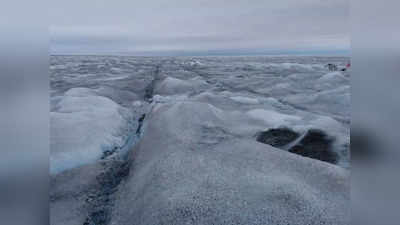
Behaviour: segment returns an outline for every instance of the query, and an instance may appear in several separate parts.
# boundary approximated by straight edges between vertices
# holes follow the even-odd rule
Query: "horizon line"
[[[60,51],[50,52],[49,56],[72,56],[76,55],[87,56],[136,56],[140,57],[171,56],[177,57],[178,56],[336,56],[351,57],[351,49],[337,49],[335,50],[292,50],[270,51],[265,51],[261,50],[257,51],[247,50],[215,50],[193,51],[181,51],[177,50],[171,51],[152,51],[130,52],[66,52]]]

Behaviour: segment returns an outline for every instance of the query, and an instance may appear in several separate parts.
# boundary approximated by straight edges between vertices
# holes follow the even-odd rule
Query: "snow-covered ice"
[[[143,224],[317,224],[345,225],[349,223],[350,74],[342,71],[331,72],[324,66],[328,63],[334,63],[343,68],[349,59],[345,57],[268,56],[244,57],[145,57],[111,56],[51,56],[50,164],[51,182],[50,199],[51,223],[55,225],[69,225],[97,223],[118,225]],[[309,130],[318,129],[333,142],[328,150],[336,152],[339,158],[336,165],[289,152],[286,148],[279,149],[257,141],[257,135],[270,129],[289,128],[300,135],[290,146],[297,145]]]
[[[250,138],[238,138],[231,134],[225,125],[222,111],[206,103],[181,102],[165,104],[151,114],[150,120],[147,124],[146,131],[138,147],[134,149],[135,160],[127,182],[120,187],[111,217],[111,224],[141,224],[187,224],[195,220],[197,224],[301,224],[348,224],[349,193],[348,172],[338,167],[315,160],[302,157],[258,143]],[[236,122],[236,126],[240,126],[240,122]]]
[[[57,104],[57,111],[50,113],[51,124],[50,131],[50,143],[51,147],[50,160],[50,173],[56,173],[92,162],[100,159],[104,151],[110,151],[116,148],[121,148],[127,141],[132,124],[129,120],[131,116],[129,111],[108,98],[96,95],[91,89],[85,88],[76,88],[68,90]]]
[[[198,91],[198,88],[199,89],[204,87],[208,85],[200,78],[200,79],[196,77],[189,80],[183,80],[171,77],[166,77],[164,80],[157,85],[154,92],[160,95],[164,95],[175,94],[173,95],[184,93]]]
[[[233,97],[229,97],[233,100],[240,103],[245,104],[259,104],[259,103],[258,99],[242,96],[235,96]]]
[[[260,120],[268,124],[272,127],[281,126],[286,126],[290,124],[291,122],[295,122],[301,119],[300,117],[296,116],[279,113],[275,111],[269,110],[259,109],[250,110],[250,111],[246,113],[251,117],[255,119]]]

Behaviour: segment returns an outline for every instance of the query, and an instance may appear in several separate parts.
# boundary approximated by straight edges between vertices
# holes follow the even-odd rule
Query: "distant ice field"
[[[301,135],[312,129],[320,130],[333,140],[332,149],[339,157],[337,165],[345,168],[349,168],[350,120],[350,71],[329,71],[325,65],[329,63],[337,64],[339,68],[344,68],[350,58],[345,57],[316,57],[308,56],[288,57],[259,56],[249,57],[143,57],[113,56],[51,56],[50,75],[50,142],[51,146],[50,159],[50,173],[54,174],[110,157],[119,152],[127,151],[137,143],[146,129],[138,129],[142,122],[151,119],[151,114],[163,109],[162,105],[186,102],[195,107],[205,104],[212,109],[218,123],[211,124],[212,118],[204,119],[206,128],[202,132],[213,143],[223,142],[223,138],[211,138],[219,129],[216,124],[222,124],[231,137],[255,140],[260,132],[283,127],[288,128]],[[189,128],[187,133],[181,135],[190,135]]]

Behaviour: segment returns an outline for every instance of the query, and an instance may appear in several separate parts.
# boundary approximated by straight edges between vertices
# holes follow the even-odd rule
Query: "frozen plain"
[[[108,56],[52,56],[51,61],[51,155],[50,163],[51,183],[51,224],[295,224],[349,224],[349,180],[350,78],[349,72],[331,72],[324,66],[328,63],[334,63],[343,68],[349,59],[344,57],[134,57]],[[327,142],[318,142],[319,146],[329,146],[329,151],[334,152],[337,159],[334,164],[288,152],[289,146],[308,144],[306,137],[310,130],[320,130]],[[278,149],[257,140],[261,132],[286,127],[299,136],[295,141]],[[309,134],[311,141],[317,138]]]

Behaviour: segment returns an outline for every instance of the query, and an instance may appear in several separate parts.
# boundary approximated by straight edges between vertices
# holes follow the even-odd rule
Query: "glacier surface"
[[[332,62],[343,68],[349,59],[345,57],[278,56],[236,57],[139,57],[117,56],[51,56],[50,167],[50,195],[51,223],[56,225],[95,224],[99,225],[160,224],[349,224],[349,219],[350,71],[330,72],[324,65]],[[321,145],[338,156],[338,160],[333,164],[289,152],[284,148],[279,149],[256,141],[259,132],[288,127],[299,136],[290,146],[302,144]],[[316,129],[329,138],[329,142],[323,143],[315,137],[304,139],[308,131]]]

